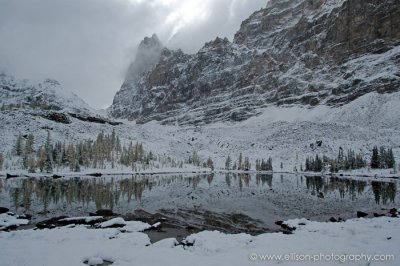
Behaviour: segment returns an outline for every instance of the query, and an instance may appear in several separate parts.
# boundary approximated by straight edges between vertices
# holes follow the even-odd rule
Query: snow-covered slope
[[[125,121],[120,125],[114,126],[107,124],[90,123],[73,118],[68,125],[51,121],[29,113],[16,110],[0,112],[1,133],[0,144],[0,151],[4,154],[11,149],[19,133],[23,134],[34,133],[36,146],[44,143],[49,127],[53,139],[68,142],[92,138],[102,131],[110,134],[114,128],[117,135],[121,137],[122,142],[137,141],[142,142],[146,150],[160,155],[165,154],[180,159],[187,159],[195,150],[204,161],[210,156],[213,160],[217,169],[224,167],[225,160],[228,154],[236,161],[240,153],[249,157],[254,169],[254,161],[258,159],[272,157],[274,170],[280,170],[280,163],[283,163],[283,170],[292,171],[294,167],[300,170],[300,164],[304,164],[306,156],[327,155],[333,158],[337,156],[339,147],[352,149],[362,153],[369,161],[371,149],[374,145],[392,147],[399,162],[400,124],[400,92],[389,94],[369,93],[342,107],[331,107],[323,105],[312,108],[306,106],[278,107],[274,105],[256,110],[261,114],[241,122],[221,122],[200,126],[186,126],[162,125],[154,121],[140,125],[130,121]],[[321,146],[316,145],[316,141],[322,141]]]
[[[150,62],[154,62],[154,55],[159,55],[158,61],[144,71],[139,79],[130,79],[130,72],[109,110],[112,115],[119,118],[137,119],[140,123],[155,120],[171,124],[205,124],[217,121],[241,121],[258,114],[258,109],[268,106],[272,103],[276,105],[298,105],[315,106],[320,105],[339,106],[344,105],[370,92],[391,93],[400,90],[400,34],[396,27],[400,22],[400,7],[396,1],[352,0],[286,0],[284,1],[269,1],[267,7],[256,12],[243,22],[233,41],[219,38],[207,43],[195,55],[186,55],[179,51],[172,51],[166,48],[159,52],[160,43],[156,41],[157,52],[150,55],[139,49],[137,58],[142,58],[145,53]]]
[[[75,113],[90,114],[94,113],[94,110],[78,96],[65,90],[56,80],[47,79],[40,83],[35,84],[25,79],[18,79],[12,76],[4,74],[0,74],[0,106],[8,107],[11,105],[23,105],[24,108],[34,108],[38,109],[62,111]]]

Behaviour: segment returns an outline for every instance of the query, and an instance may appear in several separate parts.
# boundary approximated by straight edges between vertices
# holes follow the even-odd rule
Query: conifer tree
[[[207,166],[209,169],[210,167],[213,172],[214,169],[214,164],[210,156],[207,161]]]
[[[386,165],[387,161],[388,155],[386,151],[385,147],[381,146],[379,148],[379,168],[385,169],[388,168],[387,163]]]
[[[40,147],[39,151],[38,149],[37,159],[38,157],[37,162],[37,164],[40,170],[40,172],[43,172],[45,167],[46,156],[46,152],[44,147]]]
[[[386,164],[388,168],[394,168],[394,169],[396,168],[396,164],[393,152],[394,151],[390,148],[387,153]]]
[[[35,169],[32,169],[32,162],[30,164],[29,161],[32,161],[32,159],[31,157],[35,155],[33,155],[34,149],[33,150],[34,141],[34,137],[32,133],[30,133],[27,137],[27,138],[22,156],[23,162],[23,168],[26,169],[30,168],[31,171]],[[31,167],[29,167],[30,165]],[[34,161],[34,158],[33,159]]]
[[[48,133],[45,146],[45,151],[46,157],[44,165],[44,169],[46,172],[47,173],[52,173],[53,171],[53,166],[52,151],[52,147],[50,133],[48,130]]]
[[[237,168],[238,170],[242,170],[242,159],[243,161],[242,153],[240,153],[238,160]]]
[[[14,147],[14,151],[17,156],[21,156],[23,151],[23,139],[21,134],[19,134],[16,140],[15,146]]]
[[[0,171],[3,170],[4,158],[3,154],[1,152],[0,154]]]
[[[378,148],[379,147],[375,146],[373,148],[371,160],[371,164],[370,164],[372,169],[375,169],[380,168],[380,160]]]
[[[242,170],[249,171],[251,169],[251,165],[248,157],[245,157],[243,164]]]
[[[225,162],[225,168],[226,170],[230,170],[232,161],[230,156],[228,153],[228,156]]]

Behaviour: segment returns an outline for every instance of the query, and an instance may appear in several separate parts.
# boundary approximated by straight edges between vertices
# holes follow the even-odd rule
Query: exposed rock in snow
[[[0,213],[0,230],[3,230],[13,226],[25,225],[29,223],[29,220],[25,219],[21,219],[11,214],[6,213],[2,213],[1,215]]]
[[[124,227],[127,223],[123,218],[117,217],[119,218],[114,218],[109,220],[105,222],[100,223],[98,226],[98,227],[102,228],[119,227]]]
[[[92,257],[88,259],[86,263],[89,265],[102,265],[104,262],[102,258],[98,257]]]
[[[90,216],[88,217],[72,217],[61,219],[60,218],[59,222],[78,223],[82,223],[82,222],[86,223],[90,223],[95,222],[104,218],[101,216]]]
[[[124,231],[129,232],[141,232],[147,229],[154,227],[154,225],[152,226],[146,223],[138,221],[127,221],[125,226],[121,229]]]

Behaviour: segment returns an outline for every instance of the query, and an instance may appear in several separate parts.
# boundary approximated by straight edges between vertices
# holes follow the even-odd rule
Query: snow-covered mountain
[[[4,74],[0,74],[0,106],[4,105],[5,108],[11,105],[21,105],[25,108],[32,108],[46,110],[62,111],[66,112],[86,114],[93,114],[94,110],[89,105],[76,95],[67,91],[61,86],[59,82],[55,80],[47,79],[40,83],[35,84],[25,79],[18,79],[12,76],[2,73]]]
[[[383,1],[365,0],[270,0],[266,8],[257,11],[244,21],[231,43],[228,39],[219,38],[207,43],[195,55],[187,55],[180,51],[172,51],[162,47],[157,37],[146,38],[139,47],[137,58],[132,64],[122,87],[115,97],[109,112],[113,117],[135,119],[139,122],[157,120],[163,123],[200,124],[218,121],[240,121],[261,113],[260,109],[272,105],[304,105],[312,107],[319,105],[336,106],[344,105],[369,92],[390,93],[400,90],[400,33],[397,28],[400,23],[400,5],[394,0]],[[136,75],[139,68],[141,75]],[[143,68],[143,62],[147,62]]]
[[[18,135],[35,134],[36,147],[43,144],[49,130],[54,141],[73,142],[85,139],[94,139],[101,131],[110,134],[114,129],[124,144],[134,141],[142,142],[145,149],[160,155],[166,154],[182,161],[196,151],[203,161],[210,157],[215,163],[216,168],[223,168],[226,157],[238,158],[240,153],[250,158],[252,164],[256,159],[273,157],[274,169],[279,169],[282,161],[284,170],[299,169],[307,156],[324,155],[336,158],[339,147],[355,150],[369,160],[373,145],[393,148],[397,161],[400,161],[400,115],[400,60],[400,34],[396,27],[400,23],[399,6],[395,1],[327,0],[292,0],[288,1],[270,1],[267,7],[256,12],[244,22],[232,42],[220,38],[208,43],[197,54],[189,55],[163,47],[156,35],[144,39],[140,46],[135,60],[129,68],[126,79],[108,111],[115,117],[133,119],[122,124],[97,117],[97,113],[76,96],[65,92],[57,82],[48,80],[38,84],[0,74],[0,106],[6,106],[0,113],[0,153],[6,154],[11,151]],[[6,108],[11,104],[23,103],[23,107]],[[48,116],[48,112],[62,114],[54,119]],[[68,123],[62,123],[66,115]]]

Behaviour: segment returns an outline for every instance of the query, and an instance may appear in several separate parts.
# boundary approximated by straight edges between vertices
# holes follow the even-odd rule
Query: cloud
[[[198,13],[193,17],[197,18],[184,24],[169,39],[168,43],[166,44],[172,48],[180,48],[187,52],[194,53],[204,45],[204,43],[214,39],[217,37],[227,37],[232,40],[234,34],[239,28],[242,21],[255,11],[266,5],[266,1],[264,0],[210,0],[199,0],[199,2],[203,4],[198,6]]]
[[[235,31],[239,28],[240,22],[253,12],[266,4],[264,0],[114,0],[0,0],[0,68],[15,76],[38,80],[49,77],[59,80],[65,88],[76,93],[91,105],[97,108],[105,107],[111,103],[115,93],[123,82],[125,71],[132,60],[139,42],[146,36],[157,33],[162,41],[172,48],[181,48],[186,52],[194,53],[206,42],[218,36],[232,37]]]

